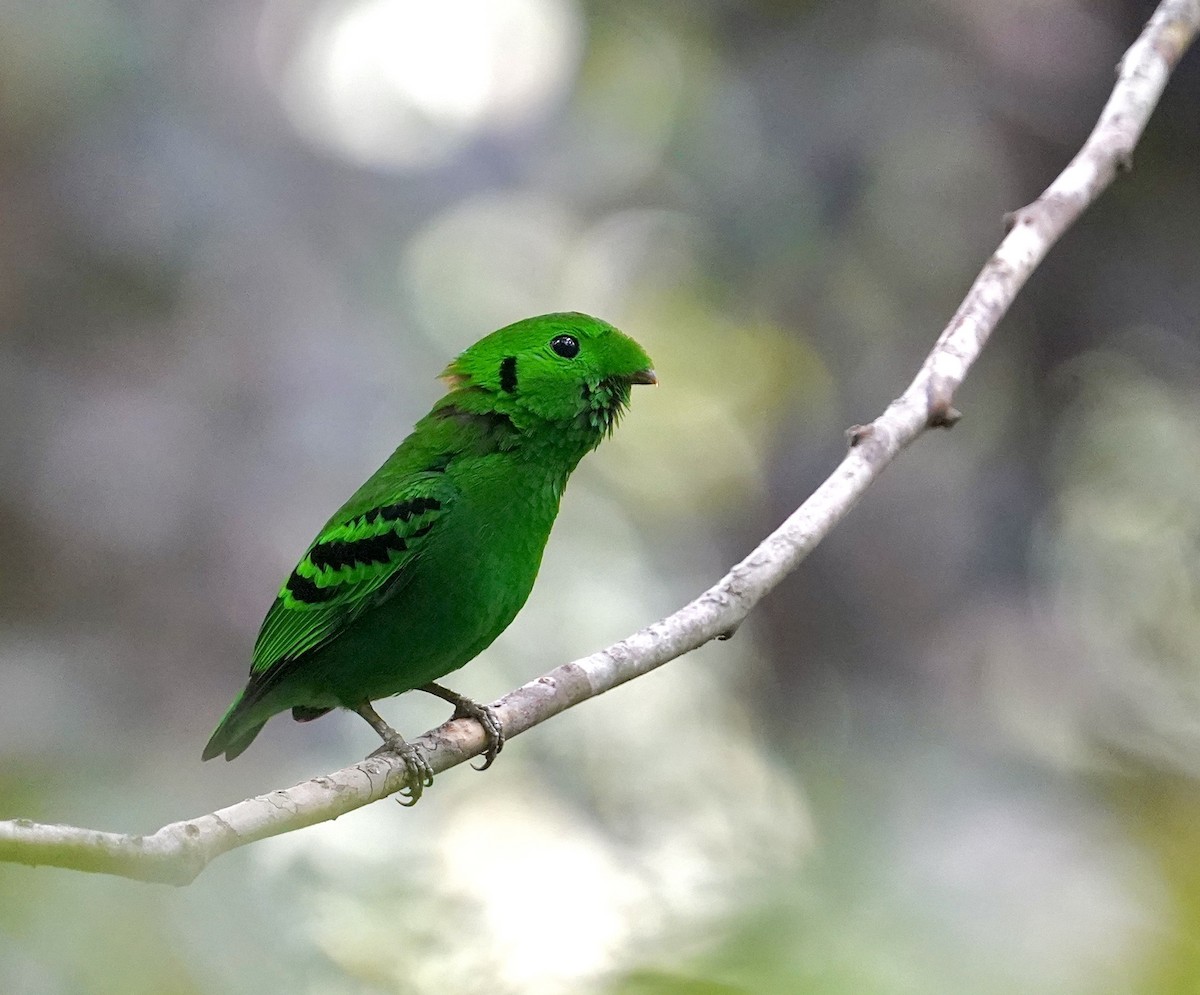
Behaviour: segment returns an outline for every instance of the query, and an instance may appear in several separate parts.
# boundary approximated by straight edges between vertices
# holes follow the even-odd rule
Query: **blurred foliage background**
[[[1034,198],[1083,141],[1151,4],[1105,0],[891,0],[885,3],[571,0],[3,0],[0,4],[0,796],[0,815],[142,832],[354,761],[376,745],[364,722],[342,714],[302,727],[278,718],[238,763],[200,765],[200,748],[244,676],[255,632],[278,584],[325,517],[384,457],[440,392],[433,378],[451,356],[491,329],[531,313],[580,308],[615,321],[648,347],[662,379],[575,478],[528,610],[454,685],[482,701],[660,616],[713,582],[836,465],[846,425],[871,419],[903,388],[1000,234],[1002,214]],[[750,993],[1166,995],[1200,991],[1200,352],[1199,58],[1180,67],[1125,177],[1042,266],[958,399],[964,422],[920,442],[738,634],[522,736],[487,775],[450,771],[412,813],[388,803],[223,858],[183,891],[55,870],[0,867],[0,990],[21,993]],[[414,734],[446,718],[441,703],[404,698],[382,706],[397,727]]]

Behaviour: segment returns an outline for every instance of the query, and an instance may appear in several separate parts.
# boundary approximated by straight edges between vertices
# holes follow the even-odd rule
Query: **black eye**
[[[578,339],[572,335],[562,334],[553,338],[550,343],[550,348],[559,356],[567,359],[571,359],[578,355],[580,348]]]

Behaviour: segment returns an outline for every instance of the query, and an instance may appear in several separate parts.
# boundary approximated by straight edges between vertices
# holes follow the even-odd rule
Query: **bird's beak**
[[[658,381],[655,371],[651,368],[638,371],[632,374],[629,378],[630,384],[657,385]]]

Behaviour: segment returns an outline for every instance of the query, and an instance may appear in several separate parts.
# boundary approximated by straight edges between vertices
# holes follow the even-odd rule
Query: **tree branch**
[[[1050,248],[1122,170],[1130,168],[1132,152],[1174,68],[1200,28],[1200,0],[1163,0],[1119,66],[1117,83],[1091,135],[1075,158],[1036,201],[1008,216],[1008,234],[988,261],[908,388],[873,423],[849,430],[850,450],[833,474],[781,525],[715,585],[675,613],[590,656],[559,667],[506,695],[494,704],[510,738],[583,701],[641,675],[716,638],[728,638],[759,601],[790,573],[847,513],[895,456],[929,427],[951,427],[960,415],[952,406],[954,395],[1013,299]],[[405,784],[405,766],[396,759],[379,757],[140,836],[20,820],[0,822],[0,861],[42,864],[180,885],[188,883],[217,856],[248,843],[331,819],[399,791]],[[482,752],[485,738],[474,721],[453,720],[415,740],[437,774]]]

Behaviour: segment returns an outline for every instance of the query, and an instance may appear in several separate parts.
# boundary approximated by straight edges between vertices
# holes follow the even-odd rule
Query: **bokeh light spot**
[[[328,3],[312,17],[278,71],[277,83],[282,101],[295,128],[312,141],[351,160],[379,168],[422,168],[442,162],[466,141],[485,130],[518,126],[537,118],[568,89],[577,68],[582,41],[582,22],[571,0],[445,0],[434,5],[407,0],[361,0],[355,3]],[[288,16],[276,3],[263,15],[261,49],[271,49]]]

